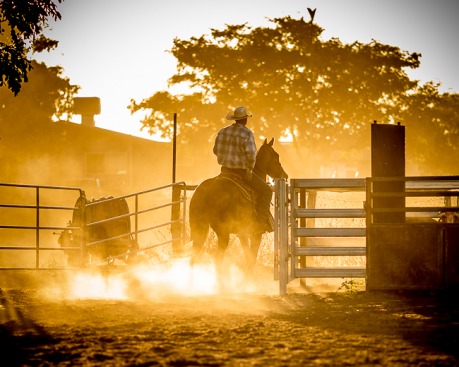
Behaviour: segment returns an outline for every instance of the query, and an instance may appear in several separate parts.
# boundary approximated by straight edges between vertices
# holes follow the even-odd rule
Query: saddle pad
[[[233,174],[220,174],[220,175],[215,178],[215,179],[220,180],[228,180],[232,182],[238,187],[244,198],[254,203],[254,199],[253,190],[250,185],[243,180],[240,176]]]

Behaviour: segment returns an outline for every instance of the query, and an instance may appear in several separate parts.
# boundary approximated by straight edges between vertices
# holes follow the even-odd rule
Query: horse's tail
[[[209,214],[206,203],[206,192],[201,183],[201,185],[197,187],[190,201],[189,216],[191,239],[193,243],[193,247],[192,262],[194,262],[199,256],[200,251],[208,235],[210,223]]]
[[[198,240],[203,236],[207,236],[209,225],[210,224],[208,219],[206,213],[200,210],[198,206],[194,205],[193,198],[190,204],[190,212],[189,217],[190,223],[191,237],[192,241]]]

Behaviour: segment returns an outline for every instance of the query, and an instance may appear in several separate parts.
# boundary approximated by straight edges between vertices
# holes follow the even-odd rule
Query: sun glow
[[[168,296],[181,295],[186,296],[215,294],[217,291],[217,284],[215,270],[212,264],[197,265],[192,268],[189,264],[189,259],[179,259],[164,266],[151,268],[147,267],[138,268],[135,273],[138,281],[146,292],[145,295],[149,298],[160,298],[164,296]]]
[[[121,279],[113,277],[106,277],[101,274],[93,274],[79,273],[70,282],[70,298],[75,299],[82,299],[86,298],[91,299],[126,299],[125,291],[126,287],[125,282]]]
[[[296,135],[296,133],[291,131],[288,127],[284,132],[283,135],[279,138],[279,142],[286,143],[293,142],[294,135]]]
[[[188,259],[175,259],[167,263],[153,266],[148,264],[131,267],[122,267],[118,270],[110,271],[110,274],[99,272],[81,272],[69,278],[65,299],[112,299],[116,300],[143,299],[160,300],[168,297],[201,296],[217,294],[223,290],[227,292],[239,292],[252,290],[246,282],[244,286],[244,275],[242,270],[235,266],[229,266],[225,273],[223,280],[219,282],[213,263],[199,264],[191,267]]]

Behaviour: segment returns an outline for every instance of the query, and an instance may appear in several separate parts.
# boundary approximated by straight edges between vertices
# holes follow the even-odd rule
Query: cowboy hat
[[[232,115],[231,112],[227,113],[226,118],[228,120],[239,120],[244,119],[248,117],[252,117],[252,113],[251,115],[247,110],[246,107],[237,107],[234,111],[234,112]]]

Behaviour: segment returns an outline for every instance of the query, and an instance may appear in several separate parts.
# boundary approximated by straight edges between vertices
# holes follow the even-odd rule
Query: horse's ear
[[[274,142],[274,138],[272,138],[270,142],[268,143],[271,147],[272,146]],[[266,143],[266,140],[265,141]]]
[[[263,144],[267,144],[267,139],[265,139]]]

